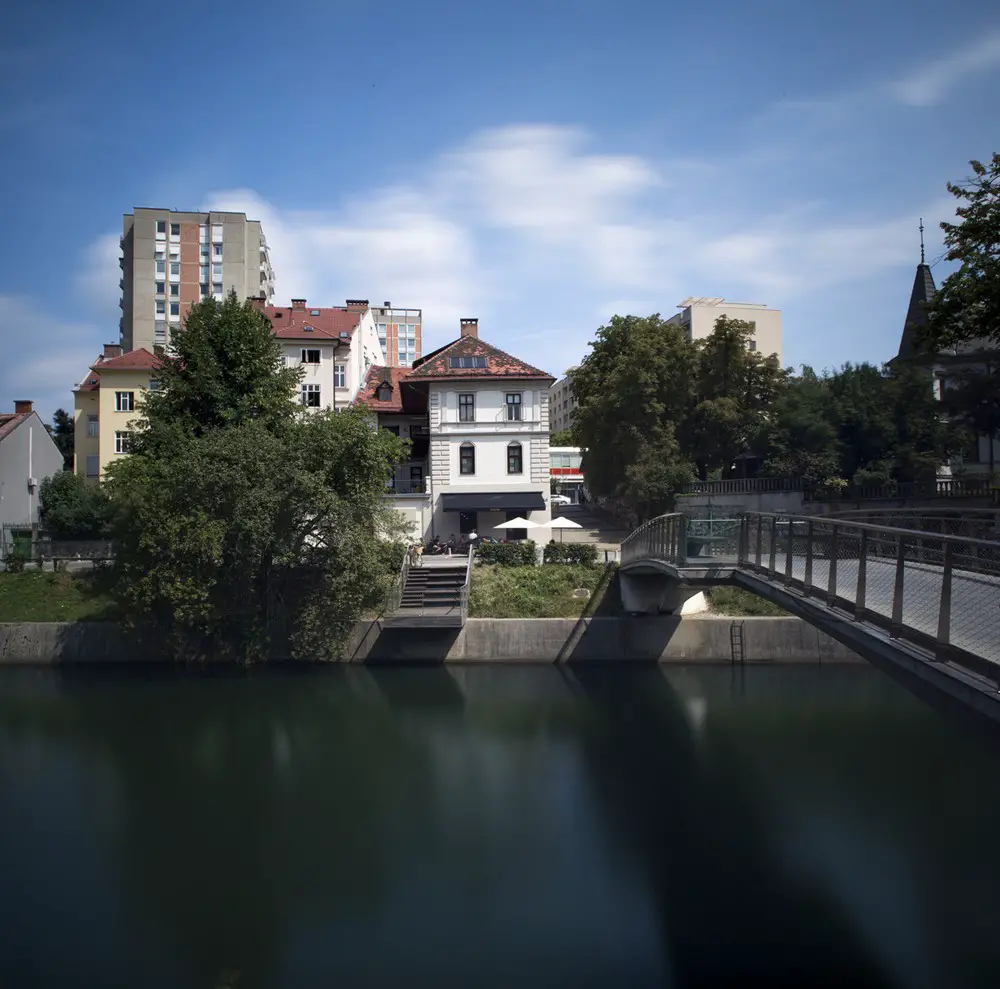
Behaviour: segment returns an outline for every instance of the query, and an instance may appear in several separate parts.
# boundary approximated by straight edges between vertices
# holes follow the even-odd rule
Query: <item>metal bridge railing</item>
[[[956,519],[928,518],[920,529],[858,521],[854,518],[793,516],[750,512],[743,519],[739,550],[739,568],[782,584],[886,630],[891,637],[906,640],[930,650],[939,661],[953,661],[995,677],[1000,668],[1000,632],[1000,540],[976,538],[968,533],[979,530],[971,517],[964,526]],[[932,531],[938,521],[941,529],[957,531]]]
[[[682,513],[669,513],[647,521],[631,532],[622,542],[620,548],[620,565],[624,567],[640,561],[651,560],[681,566],[685,561],[686,549],[685,534],[687,518]]]

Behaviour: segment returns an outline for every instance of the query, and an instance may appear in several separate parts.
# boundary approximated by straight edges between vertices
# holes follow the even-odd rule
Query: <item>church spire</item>
[[[920,259],[921,266],[925,264],[924,230],[923,222],[921,217],[919,222],[920,242]]]
[[[925,263],[924,226],[921,218],[919,222],[920,242],[920,264],[917,266],[900,342],[898,357],[905,358],[917,356],[920,350],[919,332],[927,324],[926,307],[936,292],[936,288],[930,266]]]

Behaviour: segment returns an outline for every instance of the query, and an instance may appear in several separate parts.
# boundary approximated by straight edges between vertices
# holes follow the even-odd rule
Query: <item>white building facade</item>
[[[412,440],[411,460],[399,466],[389,489],[395,505],[411,523],[413,537],[425,542],[437,535],[445,540],[475,531],[481,537],[527,536],[539,543],[550,539],[549,474],[549,390],[553,377],[479,340],[477,320],[462,320],[462,336],[415,364],[414,368],[373,368],[361,398],[378,414],[379,425]],[[507,534],[495,527],[516,517],[524,517],[539,527]]]

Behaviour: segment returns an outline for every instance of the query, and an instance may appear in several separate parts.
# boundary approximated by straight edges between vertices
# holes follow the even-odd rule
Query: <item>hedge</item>
[[[507,567],[534,566],[536,562],[536,545],[531,539],[516,543],[512,542],[502,543],[481,543],[475,552],[479,560],[485,564],[494,564]]]
[[[597,563],[597,549],[595,545],[587,543],[550,543],[545,547],[543,558],[546,564],[563,564],[593,566]]]

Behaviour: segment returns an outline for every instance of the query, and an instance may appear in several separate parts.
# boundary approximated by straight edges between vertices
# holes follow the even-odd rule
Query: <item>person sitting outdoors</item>
[[[457,544],[455,535],[451,534],[445,546],[445,553],[450,556],[455,552]]]
[[[428,546],[427,551],[433,555],[440,555],[443,551],[439,536],[435,536]]]

